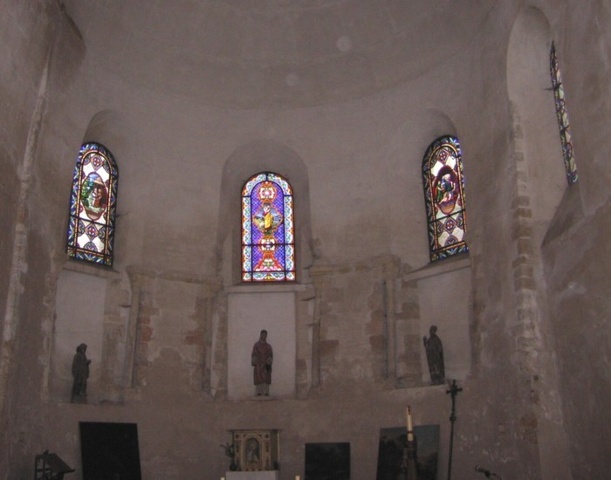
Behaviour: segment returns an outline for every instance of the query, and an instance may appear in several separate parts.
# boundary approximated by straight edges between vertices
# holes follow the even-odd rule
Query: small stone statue
[[[271,382],[271,377],[273,357],[273,353],[272,346],[266,341],[267,337],[267,330],[261,330],[260,335],[260,339],[254,344],[251,356],[251,365],[254,367],[253,376],[257,396],[269,396],[269,389]]]
[[[437,326],[433,325],[429,328],[430,337],[423,336],[423,342],[426,352],[429,369],[431,380],[431,384],[436,385],[445,384],[445,370],[444,363],[443,348],[441,340],[437,334]]]
[[[76,352],[73,358],[72,367],[73,383],[71,399],[71,403],[86,403],[87,399],[87,380],[89,376],[89,367],[91,360],[87,359],[86,354],[87,345],[83,343],[76,348]]]

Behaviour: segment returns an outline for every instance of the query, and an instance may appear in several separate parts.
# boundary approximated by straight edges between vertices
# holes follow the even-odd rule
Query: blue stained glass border
[[[465,181],[462,169],[462,153],[459,140],[455,137],[450,135],[446,135],[438,138],[429,145],[423,158],[422,169],[425,206],[428,224],[429,250],[430,261],[437,261],[456,254],[468,252],[468,247],[466,241]],[[454,158],[456,162],[454,167],[450,167],[457,181],[455,186],[456,192],[456,198],[452,212],[442,212],[433,197],[438,172],[433,172],[433,168],[439,166],[438,154]],[[457,239],[453,234],[446,235],[446,228],[437,228],[450,218],[454,218],[456,227],[461,238]],[[442,168],[448,168],[446,163]],[[443,152],[444,148],[449,153]],[[446,238],[443,242],[444,234]]]
[[[66,252],[72,258],[106,266],[112,266],[114,254],[116,203],[118,187],[118,169],[112,153],[101,144],[89,141],[81,146],[74,169],[70,199]],[[89,178],[86,173],[86,169],[95,171],[102,170],[108,178],[105,190],[105,205],[95,220],[88,217],[83,210],[83,197],[86,192],[85,181]],[[91,240],[87,240],[83,234],[85,227],[83,222],[94,225],[97,231],[96,238],[100,241],[101,249]],[[98,166],[91,165],[92,157]]]
[[[241,267],[242,271],[241,279],[245,282],[262,282],[295,281],[294,215],[293,210],[293,191],[289,182],[280,175],[270,172],[260,172],[246,181],[242,189],[241,233],[242,251]],[[267,201],[257,196],[260,188],[264,182],[272,182],[275,192],[273,199]],[[272,212],[272,219],[273,229],[264,232],[261,227],[263,207]],[[258,226],[252,221],[258,217]],[[269,262],[264,264],[264,256]]]

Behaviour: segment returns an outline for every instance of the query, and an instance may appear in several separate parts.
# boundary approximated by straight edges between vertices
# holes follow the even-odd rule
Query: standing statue
[[[87,345],[83,343],[76,348],[76,352],[73,358],[72,367],[73,383],[71,399],[71,403],[85,403],[87,398],[87,380],[89,376],[89,367],[91,360],[87,359],[86,354]]]
[[[261,330],[259,340],[254,344],[251,356],[251,364],[254,368],[253,374],[256,391],[256,396],[269,396],[269,387],[271,383],[271,377],[273,357],[273,353],[272,346],[266,341],[267,337],[267,330]]]
[[[443,348],[441,340],[436,333],[438,328],[434,324],[429,328],[430,337],[423,336],[423,343],[425,348],[432,385],[445,384],[445,370],[444,363]]]

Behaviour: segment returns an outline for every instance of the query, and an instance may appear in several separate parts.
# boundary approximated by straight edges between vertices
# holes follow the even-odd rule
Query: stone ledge
[[[464,253],[456,256],[456,257],[430,263],[424,267],[417,270],[404,273],[403,278],[406,281],[418,280],[447,273],[471,267],[471,260],[468,253]]]

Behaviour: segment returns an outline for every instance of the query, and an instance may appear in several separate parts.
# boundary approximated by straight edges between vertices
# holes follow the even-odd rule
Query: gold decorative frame
[[[279,430],[230,430],[232,437],[235,451],[234,456],[238,471],[270,471],[279,469]]]

